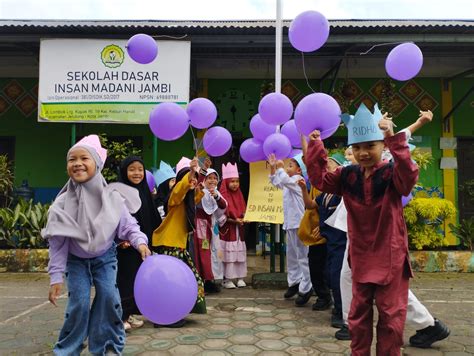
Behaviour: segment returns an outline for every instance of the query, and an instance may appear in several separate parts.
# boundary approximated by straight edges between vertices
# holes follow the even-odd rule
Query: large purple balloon
[[[395,80],[404,81],[411,79],[417,75],[421,69],[423,64],[423,55],[419,47],[413,43],[410,42],[401,44],[392,49],[386,58],[385,67],[388,75]]]
[[[140,267],[135,278],[134,289],[134,295],[136,303],[141,313],[148,319],[154,323],[159,324],[166,325],[174,323],[182,319],[189,314],[196,302],[198,291],[197,283],[193,272],[183,261],[171,256],[155,254],[146,258]]]
[[[284,124],[281,129],[281,133],[286,136],[287,136],[291,143],[293,147],[300,148],[301,148],[301,136],[296,127],[295,120],[290,120]]]
[[[266,159],[265,155],[263,151],[263,143],[254,138],[249,138],[242,143],[240,147],[240,155],[243,160],[248,163],[255,162]]]
[[[131,37],[128,41],[126,46],[129,56],[136,62],[143,64],[147,64],[152,62],[156,57],[158,53],[158,47],[156,42],[151,36],[144,34],[138,34]]]
[[[190,122],[193,127],[200,129],[204,129],[210,127],[215,121],[217,117],[217,110],[213,102],[208,99],[204,98],[197,98],[192,100],[187,107],[186,111],[189,117]]]
[[[281,125],[288,121],[291,117],[293,113],[293,105],[291,101],[288,97],[283,94],[279,93],[271,93],[264,96],[259,103],[258,112],[263,121],[271,125]]]
[[[313,93],[302,99],[298,104],[295,110],[295,123],[299,132],[307,136],[313,131],[317,129],[321,131],[325,131],[338,126],[341,120],[340,118],[341,110],[336,100],[332,97],[323,93]]]
[[[322,131],[320,133],[320,138],[323,140],[331,136],[336,132],[339,127],[339,125]]]
[[[148,187],[151,193],[154,190],[156,185],[154,176],[153,175],[151,171],[146,170],[146,179]]]
[[[169,141],[175,140],[184,135],[189,126],[189,119],[185,110],[177,104],[173,103],[160,103],[150,112],[149,126],[154,135],[162,140]]]
[[[413,198],[413,196],[411,192],[408,194],[410,195],[404,196],[403,195],[401,199],[402,203],[402,207],[405,207]]]
[[[292,158],[302,153],[302,150],[300,149],[294,148],[290,151],[290,155],[289,153],[288,158]]]
[[[272,125],[268,124],[264,121],[262,119],[259,114],[255,114],[257,115],[254,115],[250,122],[250,130],[254,138],[255,138],[263,142],[268,136],[274,133],[276,133],[276,125]]]
[[[287,158],[292,149],[290,141],[286,136],[280,133],[276,133],[267,137],[263,144],[263,150],[267,158],[271,154],[275,154],[277,159],[283,159]]]
[[[288,34],[290,43],[292,44],[295,49],[304,52],[312,52],[322,47],[327,40],[329,35],[329,22],[322,14],[316,11],[306,11],[295,17],[295,19],[291,22]]]
[[[204,134],[203,141],[203,146],[206,152],[211,156],[215,157],[224,155],[232,146],[232,137],[229,131],[221,126],[216,126],[211,128]]]

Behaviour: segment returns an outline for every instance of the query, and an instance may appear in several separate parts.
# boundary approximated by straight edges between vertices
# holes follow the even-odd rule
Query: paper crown
[[[154,172],[153,175],[155,179],[156,186],[158,186],[162,183],[171,178],[174,178],[176,175],[174,171],[171,166],[167,163],[161,160],[159,169]]]
[[[81,147],[87,146],[86,147],[86,148],[90,148],[94,150],[102,161],[102,162],[98,165],[103,166],[106,160],[107,156],[107,150],[103,148],[102,148],[99,137],[96,135],[89,135],[84,137],[74,145],[70,148]]]
[[[181,169],[186,167],[190,167],[190,163],[191,161],[190,159],[186,157],[182,157],[178,163],[177,162],[176,169],[176,173],[178,173]]]
[[[346,160],[344,156],[340,153],[334,153],[328,158],[331,159],[338,164],[338,165],[343,166],[346,164]]]
[[[222,164],[222,179],[237,178],[239,178],[239,174],[238,171],[237,164],[233,164],[229,162],[230,163],[224,164]]]
[[[383,133],[378,126],[378,123],[382,117],[382,113],[379,109],[377,104],[375,104],[373,113],[362,103],[361,103],[355,115],[344,114],[340,115],[342,120],[348,129],[348,145],[364,142],[375,141],[383,141],[384,137]]]
[[[305,165],[303,161],[303,155],[304,154],[300,153],[299,154],[293,157],[293,158],[298,164],[301,169],[302,173],[301,175],[304,177],[308,176],[307,175],[307,170]]]

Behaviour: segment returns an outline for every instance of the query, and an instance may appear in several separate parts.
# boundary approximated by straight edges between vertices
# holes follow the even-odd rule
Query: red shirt
[[[350,239],[349,259],[351,266],[353,280],[360,283],[373,283],[383,285],[390,283],[394,273],[399,273],[407,262],[410,269],[407,232],[403,214],[401,197],[409,194],[416,183],[418,178],[418,167],[411,159],[405,133],[399,133],[384,140],[393,156],[395,162],[380,161],[374,168],[368,177],[364,178],[364,169],[358,165],[340,167],[333,173],[327,172],[327,155],[321,140],[311,141],[308,146],[307,170],[311,183],[321,191],[342,196],[348,213],[348,235]]]

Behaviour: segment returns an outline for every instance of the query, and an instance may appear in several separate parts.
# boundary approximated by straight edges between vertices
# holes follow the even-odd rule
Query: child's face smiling
[[[204,185],[205,183],[205,188],[211,191],[215,190],[217,188],[218,180],[216,174],[212,173],[205,178]]]
[[[347,148],[345,151],[345,159],[351,163],[352,164],[357,164],[357,162],[354,156],[352,148]]]
[[[69,176],[73,180],[78,183],[82,183],[86,182],[94,176],[96,172],[96,163],[92,156],[86,149],[81,147],[73,148],[69,153],[67,161],[67,172]]]
[[[384,141],[370,141],[368,142],[358,143],[352,145],[352,149],[354,157],[361,167],[368,168],[372,167],[381,161],[381,158],[384,147]]]
[[[237,191],[239,189],[240,185],[240,183],[239,178],[233,178],[229,181],[228,186],[231,191]]]
[[[290,159],[287,166],[286,171],[287,175],[291,177],[297,174],[300,174],[301,176],[301,169],[296,162],[292,159]]]
[[[137,185],[138,184],[143,180],[145,175],[144,172],[144,168],[143,166],[140,162],[136,161],[130,164],[127,168],[127,174],[128,180],[132,183]]]

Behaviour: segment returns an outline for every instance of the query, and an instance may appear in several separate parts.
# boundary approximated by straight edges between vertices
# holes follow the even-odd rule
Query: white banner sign
[[[40,45],[40,64],[38,112],[38,121],[47,122],[135,123],[147,124],[150,112],[155,105],[162,102],[173,102],[183,105],[187,104],[189,100],[190,66],[190,41],[157,41],[158,55],[154,61],[145,65],[134,62],[129,56],[125,47],[128,40],[90,39],[43,39]]]

